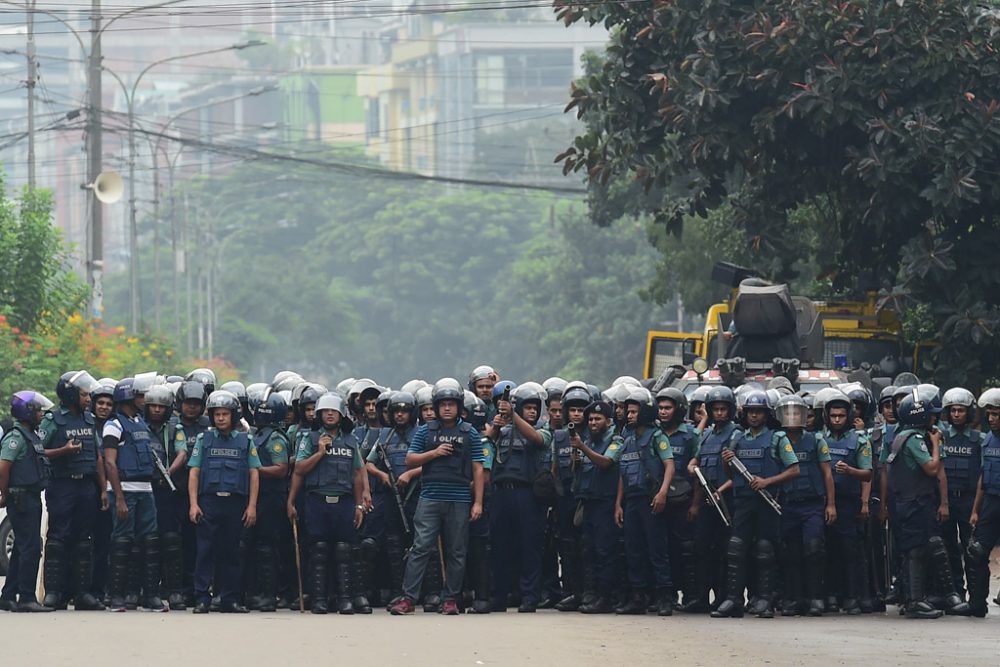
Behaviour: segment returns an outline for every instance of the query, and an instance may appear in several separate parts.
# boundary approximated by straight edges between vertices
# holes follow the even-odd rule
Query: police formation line
[[[472,371],[466,386],[448,377],[431,385],[416,379],[393,392],[368,379],[344,381],[333,391],[285,370],[268,383],[216,385],[212,371],[198,368],[184,377],[144,373],[118,381],[76,371],[63,374],[56,388],[58,407],[35,390],[18,391],[10,401],[14,422],[0,445],[0,495],[14,528],[14,548],[0,606],[11,611],[166,609],[239,613],[291,608],[366,614],[383,605],[395,616],[414,612],[483,613],[553,607],[564,612],[672,615],[676,611],[722,617],[883,613],[890,604],[908,617],[986,616],[989,590],[988,554],[1000,539],[1000,389],[988,389],[977,400],[983,431],[976,430],[977,402],[969,390],[922,385],[887,388],[876,398],[858,383],[798,394],[782,377],[761,385],[699,387],[689,398],[675,387],[652,393],[634,378],[620,377],[609,390],[557,378],[515,385],[485,365]],[[44,554],[41,537],[43,491],[48,514]],[[44,599],[35,597],[38,568],[43,570]]]

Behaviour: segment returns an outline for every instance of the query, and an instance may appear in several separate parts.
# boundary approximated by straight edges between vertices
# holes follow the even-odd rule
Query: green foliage
[[[582,4],[556,0],[557,15],[568,24],[581,20],[605,25],[613,34],[604,61],[574,86],[569,108],[576,108],[588,128],[561,157],[566,171],[584,173],[594,193],[612,191],[617,180],[650,193],[641,202],[668,234],[679,235],[686,219],[729,207],[731,231],[742,234],[771,267],[767,274],[782,280],[799,272],[793,264],[804,259],[816,266],[820,285],[836,293],[883,285],[885,301],[904,312],[915,303],[928,303],[942,342],[936,354],[937,380],[960,376],[977,383],[984,369],[1000,362],[996,331],[1000,297],[990,255],[999,231],[993,212],[1000,200],[1000,106],[995,93],[1000,83],[1000,20],[991,6],[948,0],[828,3],[811,0],[743,3],[734,0]],[[794,215],[804,207],[816,207],[820,254],[802,257]]]

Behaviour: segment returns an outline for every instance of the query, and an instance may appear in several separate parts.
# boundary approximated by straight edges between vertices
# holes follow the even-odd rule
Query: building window
[[[502,105],[504,101],[505,82],[504,69],[504,57],[500,55],[481,55],[476,58],[476,103],[488,105]]]

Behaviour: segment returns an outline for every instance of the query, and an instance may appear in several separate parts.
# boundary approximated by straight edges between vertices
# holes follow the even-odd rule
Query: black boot
[[[614,609],[615,614],[626,615],[643,615],[647,614],[648,598],[646,594],[638,590],[634,590],[631,595],[625,603]]]
[[[149,535],[144,538],[143,585],[144,595],[142,601],[142,607],[148,611],[164,612],[168,610],[159,596],[160,574],[161,569],[159,539],[158,535]]]
[[[750,612],[761,618],[774,618],[773,603],[775,587],[776,556],[773,542],[766,540],[759,540],[756,544],[756,572],[757,578],[756,599]]]
[[[128,584],[125,594],[125,601],[126,609],[135,611],[138,607],[143,577],[142,568],[142,552],[141,545],[137,543],[133,543],[131,549],[128,565]]]
[[[727,546],[726,562],[727,566],[726,598],[711,614],[712,618],[742,617],[744,613],[745,564],[745,543],[739,537],[731,537]]]
[[[468,613],[481,614],[490,613],[491,603],[491,572],[490,568],[491,546],[487,537],[479,536],[470,539],[470,564],[472,575],[472,586],[475,593],[472,605],[467,609]]]
[[[823,615],[825,606],[822,598],[823,584],[823,575],[825,571],[825,555],[824,542],[821,538],[812,540],[805,545],[804,572],[804,591],[808,601],[808,615],[816,617]]]
[[[965,569],[967,581],[970,610],[971,615],[980,618],[985,617],[988,613],[988,599],[990,577],[988,565],[988,554],[980,542],[972,538],[965,551]]]
[[[64,543],[58,540],[48,539],[45,545],[45,558],[43,570],[45,589],[45,594],[42,605],[50,608],[62,610],[67,609],[67,600],[65,584],[65,574],[66,556]]]
[[[352,561],[351,566],[353,593],[352,602],[353,612],[361,614],[371,614],[372,610],[368,597],[370,574],[377,552],[377,544],[372,539],[364,539],[359,546],[352,548]]]
[[[592,602],[586,603],[580,606],[578,612],[585,614],[604,614],[611,613],[615,610],[611,600],[610,595],[601,595],[597,594],[594,598]]]
[[[859,555],[861,560],[861,566],[858,574],[859,596],[859,606],[862,614],[872,614],[875,610],[875,605],[872,593],[872,587],[870,575],[870,566],[871,562],[869,544],[868,540],[862,538]]]
[[[681,612],[688,613],[702,614],[710,612],[709,599],[711,560],[706,553],[692,552],[692,563],[691,592],[685,591],[683,604],[679,607]]]
[[[781,616],[796,616],[803,612],[803,572],[804,568],[802,543],[798,535],[792,535],[784,544],[783,582],[783,590],[780,610]]]
[[[436,613],[440,611],[441,603],[441,592],[443,585],[443,580],[438,550],[434,549],[429,556],[423,582],[423,609],[425,613]]]
[[[675,590],[667,588],[661,588],[657,590],[656,607],[656,611],[657,615],[663,617],[668,616],[672,616],[674,610],[677,605],[677,596]]]
[[[944,608],[946,615],[967,616],[971,614],[972,610],[969,604],[965,602],[956,590],[950,560],[943,539],[939,536],[935,536],[930,539],[929,546],[931,564],[938,589],[944,600]]]
[[[345,615],[353,614],[354,610],[352,602],[353,586],[352,548],[350,544],[343,542],[335,543],[334,553],[337,582],[337,599],[338,613]]]
[[[254,607],[260,612],[272,612],[277,610],[276,596],[277,578],[277,565],[273,545],[258,539],[255,550],[256,558],[256,574],[258,594]]]
[[[675,586],[677,586],[683,595],[683,600],[675,604],[675,610],[681,610],[688,601],[699,599],[699,590],[696,585],[695,561],[694,552],[694,542],[689,540],[681,543],[680,554],[681,562],[676,570],[680,573],[681,581],[674,581]]]
[[[78,611],[103,611],[105,607],[102,602],[95,597],[91,591],[93,584],[93,544],[91,540],[86,539],[76,543],[74,556],[75,560],[73,565],[75,598],[74,609]]]
[[[851,537],[843,539],[842,546],[845,558],[844,563],[846,567],[844,574],[847,591],[842,607],[844,612],[849,615],[861,615],[860,598],[862,592],[860,574],[863,563],[861,556],[860,544],[856,538]]]
[[[168,604],[170,610],[182,611],[186,609],[184,597],[182,593],[183,569],[182,539],[180,534],[172,532],[163,534],[162,541],[163,586],[168,596]]]
[[[905,615],[910,618],[927,619],[939,618],[944,613],[940,610],[934,609],[926,600],[925,589],[926,563],[925,547],[919,547],[911,550],[907,556],[908,584],[908,594],[905,609]]]
[[[110,610],[118,612],[127,610],[125,598],[129,583],[129,566],[132,550],[132,541],[125,539],[120,539],[113,542],[110,557],[109,584]]]
[[[313,614],[328,614],[328,544],[324,542],[316,542],[311,548],[309,567],[311,586],[311,610]]]
[[[561,574],[561,581],[565,596],[554,606],[558,611],[569,612],[575,611],[579,608],[581,596],[581,576],[579,558],[579,542],[575,539],[566,537],[558,539],[558,552],[560,560]]]
[[[402,595],[402,585],[405,568],[404,551],[402,538],[399,534],[388,533],[386,537],[386,556],[388,563],[389,586],[390,586],[388,608],[397,602]]]

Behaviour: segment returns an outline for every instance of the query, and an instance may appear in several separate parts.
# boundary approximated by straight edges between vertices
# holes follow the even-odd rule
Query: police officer
[[[413,514],[416,507],[416,494],[421,472],[421,468],[407,469],[406,457],[416,426],[416,407],[414,397],[405,391],[391,393],[388,405],[388,420],[391,426],[385,429],[368,456],[367,467],[371,479],[376,479],[376,484],[371,487],[372,499],[372,510],[365,520],[363,544],[370,540],[377,550],[384,550],[387,562],[391,605],[396,603],[402,594],[405,549],[409,546]]]
[[[487,415],[487,421],[491,422],[496,413],[496,407],[492,399],[494,387],[499,380],[499,376],[493,367],[488,365],[479,365],[469,374],[468,388],[488,406]]]
[[[669,538],[668,543],[672,579],[675,585],[684,592],[684,602],[697,599],[699,594],[695,585],[694,528],[692,509],[694,498],[694,489],[687,466],[697,453],[699,437],[695,427],[685,421],[688,411],[688,402],[683,392],[673,387],[666,387],[656,394],[657,418],[660,429],[669,440],[674,464],[674,475],[670,485],[666,514]]]
[[[985,417],[985,424],[990,429],[981,442],[981,472],[970,521],[973,531],[967,550],[966,574],[971,615],[982,618],[988,614],[987,601],[990,583],[989,555],[1000,540],[1000,388],[988,388],[979,398],[978,405]]]
[[[98,446],[93,415],[89,413],[90,393],[100,386],[86,370],[63,373],[55,388],[61,407],[46,414],[39,428],[42,445],[50,461],[52,477],[45,492],[49,518],[44,569],[46,591],[44,605],[58,609],[65,609],[70,598],[75,592],[75,610],[104,610],[104,605],[91,594],[93,567],[93,529],[105,481],[103,471],[98,471]],[[67,582],[66,571],[72,561],[72,582]]]
[[[550,413],[550,426],[553,426],[552,453],[554,472],[560,483],[561,492],[555,504],[557,536],[557,546],[561,575],[561,583],[565,596],[556,606],[557,610],[566,612],[577,611],[582,601],[584,590],[581,550],[580,528],[574,521],[578,503],[574,491],[574,476],[580,455],[571,445],[571,433],[585,433],[587,428],[584,416],[586,408],[591,402],[589,393],[584,387],[567,387],[562,394],[559,417],[555,420]],[[565,428],[553,428],[558,421],[565,424]]]
[[[828,577],[827,587],[830,592],[826,611],[837,611],[839,597],[844,612],[853,615],[862,613],[861,599],[868,595],[864,573],[867,566],[863,551],[863,525],[868,521],[869,504],[862,501],[862,485],[872,479],[871,446],[866,434],[854,428],[854,407],[849,397],[836,388],[826,388],[817,393],[817,400],[823,404],[822,415],[826,427],[823,436],[828,446],[833,466],[838,520],[827,529]],[[843,584],[842,596],[835,595],[839,583]]]
[[[305,501],[305,517],[306,533],[310,543],[310,576],[312,584],[312,614],[327,614],[328,578],[330,545],[333,545],[338,587],[337,605],[339,614],[371,613],[371,607],[360,590],[355,591],[354,583],[358,577],[352,547],[358,543],[358,530],[371,500],[358,443],[351,432],[353,424],[342,399],[338,394],[324,393],[315,403],[315,425],[296,453],[297,458],[286,510],[290,520],[297,521],[296,499],[304,487],[307,493]]]
[[[173,459],[170,464],[171,475],[178,490],[176,497],[177,523],[180,527],[183,574],[184,606],[192,606],[196,603],[193,580],[196,554],[196,527],[189,519],[190,512],[187,463],[189,454],[193,449],[198,437],[210,427],[209,419],[205,414],[205,405],[209,394],[202,382],[195,380],[185,380],[177,387],[175,398],[177,413],[170,420],[166,439],[172,442]],[[169,552],[171,559],[176,546],[172,541],[163,545],[165,553]]]
[[[23,612],[46,612],[55,610],[39,603],[35,594],[35,589],[41,551],[40,527],[42,515],[41,491],[48,480],[48,461],[35,430],[42,418],[42,413],[51,409],[54,404],[41,394],[30,391],[18,391],[11,398],[11,415],[15,421],[12,429],[0,439],[0,507],[5,507],[13,530],[14,540],[3,589],[0,595],[0,610]]]
[[[94,562],[92,594],[107,606],[107,593],[112,526],[112,515],[107,506],[106,481],[105,488],[100,490],[101,503],[100,510],[97,514],[94,527]],[[91,393],[91,411],[94,417],[95,436],[100,444],[101,435],[105,424],[114,412],[113,390],[118,381],[110,378],[103,378],[98,381],[100,386]],[[98,474],[105,477],[105,465],[101,446],[98,446]]]
[[[727,568],[728,574],[727,597],[713,613],[712,617],[741,617],[744,611],[743,592],[745,586],[746,556],[750,545],[754,544],[756,575],[756,599],[749,612],[761,618],[773,618],[773,600],[776,569],[776,547],[780,534],[780,516],[762,497],[761,491],[776,496],[781,486],[799,475],[799,464],[793,448],[784,432],[771,430],[767,425],[770,410],[766,393],[757,389],[747,393],[742,406],[748,429],[740,437],[722,452],[723,460],[732,468],[734,458],[741,460],[752,478],[749,482],[741,474],[730,472],[734,482],[734,497],[733,528],[727,551]]]
[[[435,420],[435,413],[433,403],[433,386],[427,386],[418,389],[416,393],[414,394],[417,408],[418,424],[423,425]],[[488,410],[491,402],[487,400]]]
[[[257,596],[250,601],[249,608],[265,612],[275,611],[277,607],[279,564],[277,559],[279,543],[288,528],[286,514],[289,441],[282,428],[287,407],[283,398],[267,386],[260,399],[254,402],[254,413],[252,417],[255,427],[252,438],[261,466],[258,470],[259,482],[259,494],[257,504],[257,520],[254,526],[245,528],[242,540],[246,546],[245,552],[249,559],[251,547],[253,551],[252,559],[254,567],[245,569],[255,571]]]
[[[135,404],[132,377],[117,382],[113,396],[116,406],[116,414],[104,425],[102,443],[107,477],[110,487],[109,498],[114,504],[110,588],[110,610],[118,612],[126,610],[125,596],[129,585],[129,564],[133,559],[133,544],[141,545],[143,554],[142,565],[142,580],[145,590],[142,606],[151,611],[167,611],[166,607],[158,595],[160,561],[157,528],[157,515],[151,482],[157,474],[154,461],[148,426]]]
[[[182,610],[186,608],[183,593],[183,564],[181,540],[181,511],[188,505],[180,500],[176,479],[180,478],[186,462],[186,440],[176,438],[174,431],[168,422],[174,401],[174,395],[166,385],[155,385],[148,390],[144,398],[144,411],[149,430],[153,451],[159,462],[158,472],[153,483],[153,492],[157,513],[157,524],[162,554],[162,585],[168,596],[168,605],[171,610]]]
[[[372,380],[364,378],[355,382],[349,392],[348,406],[355,420],[356,424],[353,434],[360,446],[362,458],[366,457],[377,439],[381,426],[378,415],[377,406],[378,399],[383,390]]]
[[[613,609],[612,597],[616,582],[615,562],[619,531],[614,522],[614,509],[619,477],[618,464],[611,458],[621,446],[621,442],[616,440],[612,425],[616,409],[606,401],[593,401],[584,409],[584,417],[587,423],[586,433],[573,432],[569,441],[574,450],[576,476],[574,484],[577,499],[582,507],[582,551],[585,556],[585,567],[591,568],[594,577],[585,577],[588,582],[592,580],[597,591],[586,591],[584,595],[589,598],[577,609],[584,614],[610,613]]]
[[[949,517],[941,523],[941,531],[948,553],[956,590],[963,597],[965,589],[963,559],[972,531],[969,521],[972,511],[981,470],[983,433],[971,426],[975,418],[975,398],[971,392],[960,387],[947,390],[941,399],[945,422],[943,448],[946,454],[942,461],[947,481]]]
[[[800,467],[800,474],[782,489],[782,530],[784,586],[781,612],[783,616],[805,615],[820,616],[824,613],[823,588],[823,576],[826,557],[824,527],[838,520],[829,448],[822,434],[805,432],[805,427],[810,408],[800,396],[788,395],[778,400],[775,410],[777,419],[792,445]]]
[[[726,566],[723,556],[730,545],[730,529],[718,512],[711,508],[704,508],[708,501],[700,481],[695,488],[691,510],[695,523],[694,551],[696,564],[695,574],[697,597],[685,602],[680,610],[690,613],[706,613],[710,610],[709,591],[714,590],[714,606],[718,607],[726,593],[724,582],[728,578],[720,574]],[[736,402],[733,391],[729,387],[715,386],[705,394],[706,417],[712,425],[702,433],[697,452],[687,466],[693,475],[697,467],[722,507],[731,507],[733,481],[728,477],[721,453],[742,437],[742,431],[735,422]]]
[[[938,618],[942,612],[927,602],[925,591],[925,580],[929,562],[933,557],[937,584],[945,593],[946,613],[957,615],[969,615],[971,607],[957,595],[937,521],[936,479],[941,465],[942,432],[933,426],[940,409],[932,398],[912,388],[907,396],[901,399],[897,411],[900,428],[891,446],[882,450],[882,457],[888,469],[882,483],[882,496],[888,498],[888,504],[883,506],[884,520],[891,517],[896,545],[903,554],[907,569],[907,594],[904,612],[910,618]]]
[[[256,449],[246,433],[235,429],[240,419],[241,407],[236,396],[229,391],[218,390],[209,395],[206,406],[213,427],[199,435],[189,459],[189,484],[190,520],[196,524],[197,549],[194,584],[197,601],[192,613],[201,614],[210,612],[212,586],[220,598],[220,611],[224,613],[248,613],[247,609],[238,601],[240,576],[239,543],[241,528],[251,528],[256,524],[261,462]]]
[[[512,581],[519,568],[519,578],[521,601],[518,612],[536,612],[541,593],[541,559],[544,535],[545,506],[533,493],[533,483],[544,465],[543,458],[550,446],[549,434],[535,428],[545,396],[534,387],[526,385],[512,390],[513,403],[496,396],[498,413],[485,432],[497,451],[491,474],[493,494],[490,516],[490,533],[492,540],[493,598],[492,611],[505,611]]]
[[[625,547],[631,596],[614,610],[616,614],[645,615],[649,601],[646,591],[652,583],[656,592],[655,603],[659,617],[672,615],[676,594],[670,566],[666,507],[669,487],[674,474],[674,464],[670,442],[657,425],[657,410],[647,389],[633,386],[626,402],[626,417],[629,428],[622,444],[610,453],[610,458],[619,464],[620,475],[615,506],[615,522],[624,529]]]
[[[483,443],[477,430],[459,417],[465,394],[458,381],[452,378],[443,378],[434,385],[432,399],[437,418],[418,428],[414,434],[406,459],[407,467],[422,467],[420,497],[414,519],[414,539],[404,575],[404,596],[390,609],[393,615],[412,614],[427,567],[439,566],[429,562],[436,543],[443,543],[447,562],[441,614],[458,615],[457,597],[463,582],[469,522],[479,520],[482,515],[485,478],[483,470]]]

